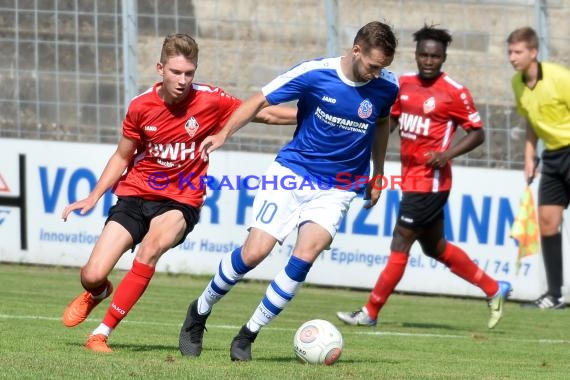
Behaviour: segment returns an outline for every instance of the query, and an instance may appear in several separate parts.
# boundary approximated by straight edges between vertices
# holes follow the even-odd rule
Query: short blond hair
[[[177,33],[168,35],[163,42],[160,60],[161,64],[165,64],[168,58],[182,55],[187,59],[196,63],[198,62],[198,54],[199,50],[196,42],[190,35],[186,34]]]

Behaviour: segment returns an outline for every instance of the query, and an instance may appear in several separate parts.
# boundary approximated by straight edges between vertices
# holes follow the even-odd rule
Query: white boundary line
[[[395,336],[417,338],[430,338],[453,339],[473,339],[472,335],[439,334],[421,333],[412,333],[381,331],[343,331],[343,334],[348,335],[388,336]],[[569,344],[570,340],[542,339],[526,339],[497,337],[493,337],[493,339],[504,341],[537,343],[546,344]],[[0,314],[0,319],[30,320],[61,321],[61,318],[29,315],[18,315]],[[176,326],[180,328],[181,324],[147,321],[133,321],[125,320],[120,323],[141,325]],[[222,325],[208,324],[208,328],[231,329],[238,330],[241,326],[233,325]],[[294,332],[296,329],[288,328],[267,327],[275,331],[281,331]],[[95,319],[89,318],[85,322],[97,322]]]

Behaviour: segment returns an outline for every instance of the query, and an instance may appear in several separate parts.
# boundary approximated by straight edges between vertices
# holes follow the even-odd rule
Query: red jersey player
[[[113,186],[119,201],[109,210],[109,216],[85,266],[81,269],[80,278],[85,291],[69,303],[62,317],[65,326],[72,327],[84,321],[95,306],[112,294],[114,288],[108,279],[109,274],[123,253],[139,244],[131,269],[119,284],[103,321],[88,338],[85,348],[98,352],[112,352],[106,342],[111,332],[128,313],[144,292],[152,277],[158,260],[169,249],[183,242],[198,221],[205,194],[205,187],[198,182],[205,174],[208,166],[195,151],[206,136],[219,132],[241,101],[229,95],[219,88],[192,83],[198,62],[198,46],[191,36],[184,34],[173,34],[165,37],[157,70],[163,80],[132,100],[123,123],[123,133],[116,150],[109,160],[95,187],[88,197],[67,206],[61,215],[65,221],[74,209],[84,214],[94,207],[105,191]],[[259,113],[255,120],[275,124],[296,124],[296,110],[288,107],[270,107]]]
[[[337,312],[338,318],[348,324],[370,326],[376,325],[378,313],[403,276],[412,244],[418,240],[424,253],[444,264],[455,274],[480,288],[486,294],[490,311],[489,328],[494,328],[502,316],[504,302],[512,289],[508,282],[494,280],[475,264],[463,250],[447,241],[444,236],[444,206],[447,201],[451,187],[451,159],[470,151],[485,141],[481,120],[468,90],[441,71],[446,58],[446,50],[452,39],[448,31],[430,26],[425,26],[413,34],[416,45],[415,57],[419,73],[412,75],[405,75],[400,78],[400,92],[391,112],[392,119],[399,127],[401,142],[402,188],[403,194],[390,248],[391,252],[388,262],[371,293],[367,304],[355,312]],[[458,124],[467,132],[457,143],[450,146]]]

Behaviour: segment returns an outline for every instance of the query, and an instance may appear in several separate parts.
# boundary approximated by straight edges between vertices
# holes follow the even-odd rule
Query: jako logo
[[[157,131],[157,127],[155,126],[148,126],[148,125],[144,127],[144,130],[147,131],[151,132],[155,132]]]
[[[326,96],[323,96],[322,100],[326,102],[328,102],[334,104],[336,103],[336,99],[330,97],[325,95]]]
[[[126,314],[126,311],[120,308],[113,303],[111,304],[113,305],[111,305],[114,310],[116,310],[119,314],[124,315]]]

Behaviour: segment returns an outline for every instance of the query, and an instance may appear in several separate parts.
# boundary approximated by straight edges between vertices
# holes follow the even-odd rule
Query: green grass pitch
[[[570,377],[570,323],[568,311],[543,311],[522,309],[514,302],[507,303],[504,318],[494,330],[487,330],[488,309],[484,300],[395,294],[382,312],[378,326],[374,328],[345,326],[336,319],[335,311],[357,309],[366,299],[368,292],[310,286],[305,285],[285,311],[261,332],[253,346],[253,361],[246,363],[230,362],[229,347],[232,338],[247,320],[262,297],[268,283],[251,281],[241,283],[217,305],[208,321],[203,353],[200,358],[183,358],[178,351],[178,333],[189,302],[200,294],[210,277],[157,273],[143,297],[110,338],[109,343],[115,352],[106,355],[89,352],[82,346],[90,332],[98,325],[108,305],[108,299],[100,305],[86,322],[72,329],[63,326],[60,319],[65,305],[81,291],[78,269],[0,264],[0,379],[55,379],[90,378],[113,379],[312,379],[566,379]],[[304,321],[315,318],[326,319],[334,323],[344,336],[345,346],[341,359],[333,366],[313,366],[297,363],[292,348],[293,333]],[[117,285],[125,272],[114,271],[110,279]]]

